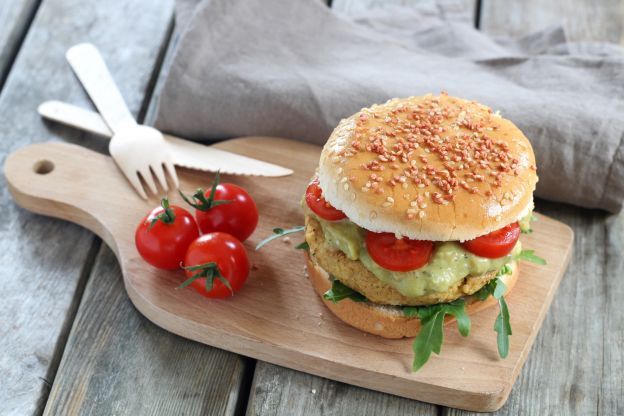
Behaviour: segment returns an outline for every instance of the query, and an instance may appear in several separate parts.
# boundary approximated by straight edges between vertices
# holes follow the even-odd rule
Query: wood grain
[[[95,271],[91,274],[60,364],[46,408],[45,414],[67,414],[71,412],[94,415],[105,415],[123,413],[162,415],[183,414],[240,414],[247,399],[248,384],[252,376],[253,364],[252,360],[175,336],[161,329],[142,317],[132,305],[123,287],[123,279],[116,261],[110,250],[105,247],[97,255]],[[162,66],[167,67],[180,32],[174,29]],[[158,83],[147,110],[147,123],[151,121],[157,99]],[[176,12],[180,6],[191,9],[196,0],[176,1]]]
[[[239,389],[247,362],[243,357],[232,358],[233,354],[180,338],[154,325],[136,311],[125,292],[120,269],[113,253],[103,244],[86,289],[58,372],[44,414],[49,415],[87,414],[94,415],[135,414],[168,415],[191,414],[235,414]]]
[[[427,403],[396,398],[386,394],[339,383],[331,380],[297,372],[280,366],[274,366],[268,363],[258,362],[254,376],[249,404],[248,413],[262,415],[293,415],[292,409],[300,410],[300,414],[338,414],[382,414],[386,409],[388,414],[405,414],[436,415],[439,407]],[[331,5],[332,9],[341,13],[351,14],[366,9],[396,4],[406,5],[419,3],[426,6],[443,7],[455,16],[470,22],[475,20],[476,0],[441,1],[437,0],[332,0]],[[312,396],[308,387],[313,385],[318,394]]]
[[[0,89],[13,61],[14,57],[21,45],[21,42],[29,26],[31,20],[37,8],[39,0],[12,0],[3,2],[2,7],[0,7]]]
[[[0,340],[0,375],[0,413],[10,415],[27,415],[42,412],[82,291],[99,243],[91,234],[75,226],[35,216],[19,208],[10,200],[4,176],[0,176],[2,222],[0,229],[0,260],[5,266],[0,271]],[[110,2],[73,0],[47,0],[41,4],[9,74],[0,97],[0,152],[3,160],[12,150],[30,143],[49,140],[60,135],[73,142],[90,146],[90,137],[59,127],[47,128],[36,113],[37,105],[46,99],[55,98],[87,106],[88,100],[65,62],[64,53],[68,47],[86,39],[93,40],[110,59],[108,64],[117,76],[119,85],[133,112],[139,112],[171,14],[164,5],[145,0],[118,0],[112,8]],[[2,3],[2,12],[14,6],[14,1]],[[126,47],[122,50],[118,49],[121,37]],[[92,147],[103,149],[101,142]],[[131,18],[140,15],[142,19]]]
[[[389,5],[417,5],[421,7],[426,7],[443,10],[448,15],[461,19],[473,22],[476,10],[476,0],[333,0],[331,4],[332,9],[336,11],[349,14],[363,10],[379,7],[386,7]]]
[[[295,170],[295,175],[286,178],[225,177],[224,181],[234,181],[250,191],[263,214],[256,232],[246,243],[254,269],[244,290],[227,301],[210,301],[191,291],[175,290],[184,278],[181,274],[156,270],[140,259],[134,247],[134,225],[157,200],[146,203],[134,194],[109,158],[76,146],[54,143],[32,146],[16,151],[6,160],[5,171],[13,197],[27,209],[79,223],[102,237],[118,256],[129,296],[142,313],[160,326],[185,337],[235,352],[341,381],[403,396],[458,407],[479,410],[494,410],[503,404],[522,365],[567,263],[572,235],[566,226],[545,217],[540,217],[540,227],[523,241],[547,259],[548,266],[523,265],[520,279],[508,300],[512,312],[514,329],[509,358],[499,361],[493,339],[492,324],[498,311],[492,308],[479,312],[473,322],[469,343],[453,331],[448,331],[444,354],[434,358],[420,373],[411,373],[411,339],[391,341],[363,334],[331,316],[305,279],[302,256],[287,244],[274,244],[270,250],[256,252],[251,249],[278,224],[287,227],[301,221],[300,196],[317,164],[320,147],[267,137],[232,140],[219,144],[220,148],[269,161],[280,162]],[[180,176],[186,190],[208,185],[208,175],[182,170]],[[38,174],[41,164],[55,167],[50,173]],[[100,191],[86,199],[81,196],[97,185]],[[170,195],[171,203],[182,203],[178,195]],[[459,366],[463,377],[456,377]]]
[[[482,30],[493,35],[514,36],[519,36],[554,25],[563,25],[570,40],[575,41],[607,41],[624,44],[624,3],[620,0],[554,0],[546,1],[536,0],[514,1],[482,0],[481,25]]]
[[[366,389],[259,361],[256,366],[247,412],[248,415],[304,415],[308,416],[325,415],[436,415],[438,406]]]
[[[622,414],[622,380],[619,375],[623,374],[621,346],[624,339],[621,309],[613,300],[615,296],[622,296],[623,288],[622,280],[621,239],[623,229],[621,216],[608,218],[605,213],[540,201],[538,208],[541,212],[557,217],[575,229],[574,256],[545,320],[543,329],[537,337],[534,349],[521,373],[506,405],[497,414],[506,415],[529,414]],[[455,415],[466,415],[471,413],[450,409],[444,414]],[[619,249],[617,256],[606,252]]]
[[[573,258],[535,344],[534,349],[518,379],[507,403],[497,414],[504,415],[531,414],[596,414],[609,415],[624,414],[624,387],[622,375],[624,371],[624,317],[620,300],[624,295],[624,262],[624,214],[608,216],[603,212],[578,208],[560,204],[538,201],[538,210],[571,226],[576,236]],[[482,28],[489,33],[500,35],[522,35],[546,26],[563,22],[572,39],[583,41],[602,40],[622,43],[624,0],[598,2],[561,0],[546,2],[529,1],[520,3],[483,0]],[[450,415],[467,415],[472,413],[447,408],[443,413]]]

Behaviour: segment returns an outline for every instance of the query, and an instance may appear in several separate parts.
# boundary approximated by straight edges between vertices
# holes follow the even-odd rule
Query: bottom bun
[[[309,277],[316,292],[333,314],[348,324],[363,331],[386,338],[399,338],[416,336],[420,328],[420,320],[415,317],[406,317],[400,307],[389,305],[376,304],[369,302],[356,302],[347,298],[336,303],[323,299],[323,294],[329,290],[332,285],[329,275],[309,254],[305,253]],[[473,296],[464,297],[466,304],[466,313],[471,315],[498,302],[491,296],[484,301],[480,301]],[[507,294],[516,283],[519,274],[518,265],[514,260],[511,274],[500,276],[507,287]],[[455,321],[454,317],[446,315],[445,324]]]

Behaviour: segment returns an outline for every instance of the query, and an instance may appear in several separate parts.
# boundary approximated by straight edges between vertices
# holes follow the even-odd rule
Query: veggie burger
[[[364,109],[340,122],[323,148],[317,173],[306,190],[304,206],[308,273],[315,290],[334,314],[346,323],[366,332],[389,338],[414,337],[414,371],[422,367],[432,352],[440,353],[445,316],[455,317],[461,335],[469,335],[470,314],[489,305],[499,304],[500,312],[494,328],[498,334],[498,348],[501,356],[507,356],[511,328],[504,296],[513,286],[518,276],[518,258],[543,263],[531,250],[521,250],[520,232],[530,232],[533,204],[533,192],[538,181],[533,150],[528,140],[516,126],[484,105],[443,94],[396,99]]]

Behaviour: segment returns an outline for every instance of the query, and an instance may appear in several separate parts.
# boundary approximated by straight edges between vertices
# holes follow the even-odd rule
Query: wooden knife
[[[275,177],[292,175],[292,170],[281,166],[225,151],[206,145],[201,144],[169,135],[162,134],[169,145],[173,160],[177,166],[204,171],[220,172],[225,174]],[[38,106],[38,111],[41,116],[47,119],[108,138],[112,137],[112,132],[98,113],[69,104],[58,101],[47,101]]]

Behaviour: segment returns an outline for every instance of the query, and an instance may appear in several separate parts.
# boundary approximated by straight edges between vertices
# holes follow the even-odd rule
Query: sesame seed
[[[455,107],[442,106],[442,98],[431,95],[414,103],[390,100],[385,108],[381,106],[361,110],[356,117],[355,137],[349,142],[344,138],[342,145],[333,154],[333,160],[342,162],[359,153],[371,153],[374,157],[360,166],[370,172],[369,180],[363,189],[373,189],[376,194],[384,194],[383,182],[392,188],[401,183],[401,188],[407,190],[410,186],[422,189],[430,187],[435,198],[437,203],[448,204],[460,191],[478,195],[479,190],[469,183],[482,182],[493,188],[501,187],[506,176],[519,175],[521,168],[519,158],[508,144],[490,137],[490,132],[498,129],[497,122],[493,122],[491,109],[473,102],[466,102],[449,98]],[[385,179],[378,174],[389,169],[397,173]],[[380,120],[374,124],[367,124],[370,118]],[[424,201],[417,201],[417,207],[423,206]],[[425,198],[434,199],[426,192]],[[339,176],[345,170],[338,170]]]

